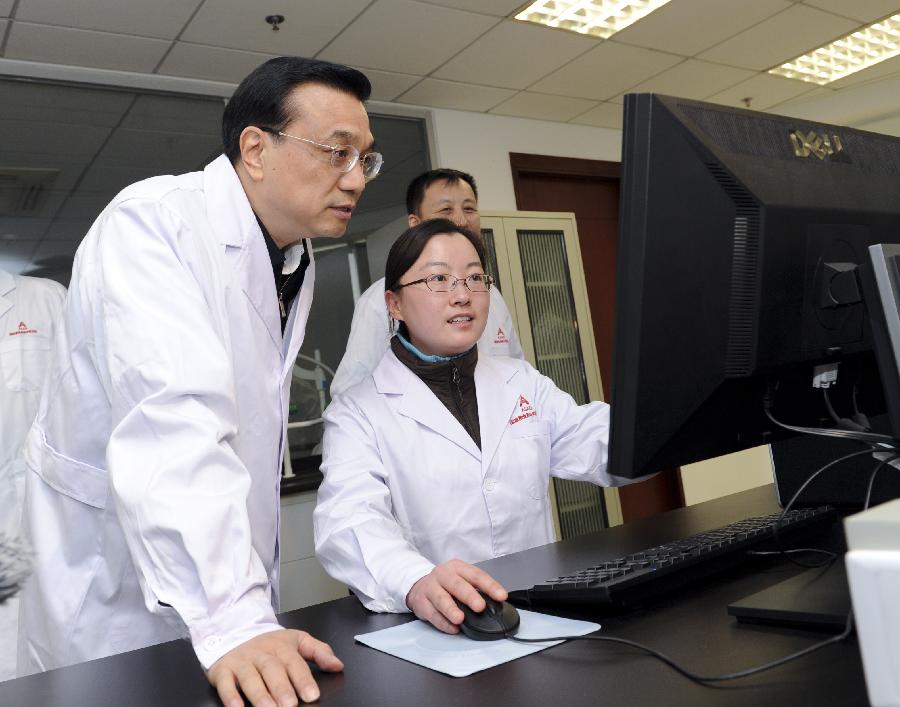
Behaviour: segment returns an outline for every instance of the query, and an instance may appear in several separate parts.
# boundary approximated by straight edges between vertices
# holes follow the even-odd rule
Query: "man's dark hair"
[[[440,168],[428,171],[419,175],[411,181],[407,189],[406,198],[407,214],[418,215],[427,189],[432,183],[444,181],[452,185],[462,181],[470,185],[477,202],[478,194],[475,178],[467,173],[453,169]]]
[[[317,83],[349,94],[364,102],[370,97],[371,84],[364,74],[353,68],[321,60],[286,56],[272,59],[262,64],[241,81],[228,103],[223,114],[222,133],[224,151],[232,164],[236,164],[240,154],[239,136],[247,126],[255,126],[281,131],[297,114],[289,114],[288,96],[295,87],[308,83]]]

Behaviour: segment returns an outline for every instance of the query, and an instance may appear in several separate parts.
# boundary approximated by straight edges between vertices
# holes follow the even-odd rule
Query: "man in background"
[[[13,596],[27,569],[25,546],[19,538],[24,484],[24,466],[20,456],[21,445],[37,412],[42,387],[47,371],[56,324],[64,305],[66,290],[61,284],[51,280],[15,275],[0,269],[0,601],[8,599],[0,608],[0,681],[14,677],[17,633],[18,600]]]

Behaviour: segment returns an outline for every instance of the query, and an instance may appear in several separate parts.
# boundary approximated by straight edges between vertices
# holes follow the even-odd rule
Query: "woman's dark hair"
[[[297,115],[288,113],[292,106],[287,105],[291,91],[298,86],[308,83],[317,83],[349,94],[364,102],[369,98],[371,91],[370,82],[364,74],[353,68],[321,60],[287,56],[272,59],[262,64],[241,81],[228,103],[223,114],[222,135],[224,152],[232,164],[236,164],[240,154],[239,136],[247,126],[257,126],[280,132]]]
[[[483,268],[486,261],[484,245],[479,235],[446,219],[432,219],[420,223],[407,229],[396,239],[389,252],[385,268],[385,291],[393,291],[400,283],[400,279],[418,259],[429,241],[435,236],[445,234],[460,234],[472,243]],[[408,338],[408,331],[404,323],[400,322],[399,332]]]

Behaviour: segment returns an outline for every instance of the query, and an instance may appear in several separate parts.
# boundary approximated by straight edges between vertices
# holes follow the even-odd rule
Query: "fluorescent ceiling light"
[[[840,39],[770,70],[767,73],[821,85],[825,85],[900,54],[900,13],[874,23]]]
[[[537,0],[516,15],[515,19],[603,38],[607,38],[646,16],[671,0]]]

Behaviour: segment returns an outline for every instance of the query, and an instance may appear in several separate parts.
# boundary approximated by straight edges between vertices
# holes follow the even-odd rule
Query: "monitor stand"
[[[782,582],[728,605],[728,613],[742,623],[765,624],[826,631],[838,633],[844,630],[851,607],[851,602],[844,561],[842,556],[826,568],[810,569]]]

